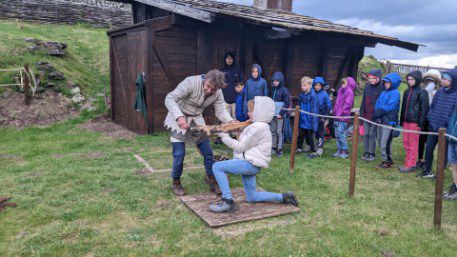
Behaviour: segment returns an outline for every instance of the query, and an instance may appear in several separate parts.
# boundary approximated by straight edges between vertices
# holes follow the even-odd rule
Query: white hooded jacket
[[[228,134],[224,133],[220,134],[222,140],[229,148],[233,149],[234,158],[239,159],[244,159],[246,160],[255,166],[262,168],[267,168],[271,159],[272,136],[270,130],[269,123],[272,119],[275,112],[275,104],[270,97],[256,96],[254,99],[254,108],[252,118],[253,123],[244,129],[238,140],[232,139]]]

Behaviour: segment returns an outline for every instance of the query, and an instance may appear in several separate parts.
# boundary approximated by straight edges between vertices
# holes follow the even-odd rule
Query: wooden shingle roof
[[[217,17],[228,16],[234,17],[251,22],[290,29],[308,31],[315,31],[337,33],[362,37],[370,39],[375,42],[393,46],[396,46],[417,52],[419,45],[414,43],[403,41],[393,37],[377,34],[369,31],[327,21],[286,11],[268,9],[264,10],[253,7],[209,0],[131,0],[139,2],[175,13],[203,21],[211,24]]]

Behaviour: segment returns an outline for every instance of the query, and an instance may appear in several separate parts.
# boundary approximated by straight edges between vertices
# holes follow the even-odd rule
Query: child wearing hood
[[[377,123],[393,127],[398,123],[398,114],[400,107],[400,92],[397,90],[401,83],[401,76],[397,73],[390,73],[383,78],[384,85],[384,89],[381,93],[375,105],[374,111],[371,118]],[[389,128],[379,127],[377,129],[378,143],[381,150],[383,162],[376,167],[384,169],[392,167],[393,163],[391,155],[391,144],[393,136],[393,130]]]
[[[244,113],[248,113],[247,103],[255,98],[255,96],[268,96],[268,86],[266,80],[261,76],[262,74],[262,69],[259,64],[253,64],[251,67],[251,74],[250,78],[246,81],[245,86],[244,109]]]
[[[297,140],[297,153],[301,153],[304,151],[302,150],[305,137],[311,152],[306,156],[311,159],[318,157],[315,147],[314,140],[314,136],[318,129],[318,118],[319,117],[304,113],[300,113],[299,128],[299,132]],[[300,110],[305,111],[310,113],[314,113],[318,114],[319,110],[318,109],[317,97],[315,93],[312,89],[312,84],[313,80],[309,77],[303,77],[301,80],[301,87],[302,93],[300,93],[298,102],[300,106]]]
[[[439,128],[446,128],[453,111],[455,103],[457,102],[457,69],[452,69],[442,73],[441,86],[442,86],[436,93],[430,106],[427,116],[428,126],[430,132],[438,132]],[[425,167],[423,172],[416,176],[424,178],[434,178],[434,174],[432,173],[432,169],[434,154],[434,150],[438,142],[438,136],[434,135],[427,135],[427,138],[425,154]]]
[[[235,116],[237,121],[243,122],[249,119],[247,112],[244,111],[245,108],[244,108],[245,88],[243,82],[244,81],[238,81],[236,86],[235,89],[235,90],[237,94],[235,106]]]
[[[316,99],[318,107],[318,114],[323,115],[329,115],[332,108],[332,103],[328,94],[323,88],[326,84],[323,77],[315,77],[313,81],[313,88],[316,95]],[[320,157],[323,153],[323,149],[325,138],[325,119],[318,117],[318,125],[317,136],[318,142],[316,152]]]
[[[450,188],[450,191],[444,194],[443,198],[450,200],[457,200],[457,141],[450,139],[448,147],[448,161],[452,169],[452,173],[453,183]],[[457,102],[454,106],[453,112],[448,124],[446,133],[454,137],[457,137]]]
[[[334,108],[334,116],[351,116],[351,110],[354,104],[354,91],[357,86],[355,81],[352,77],[348,77],[341,80],[341,86],[338,92]],[[346,137],[346,130],[348,125],[349,119],[337,118],[334,123],[335,131],[337,141],[337,152],[331,156],[333,157],[348,158],[348,149]]]
[[[367,75],[368,82],[364,88],[362,100],[360,110],[360,116],[373,122],[373,116],[374,108],[380,94],[383,89],[382,80],[381,82],[382,75],[382,71],[379,69],[372,69]],[[376,139],[377,127],[374,125],[366,122],[363,123],[364,129],[364,144],[365,152],[361,159],[370,162],[375,161]]]
[[[247,202],[278,202],[298,206],[298,203],[293,192],[283,193],[284,194],[261,191],[257,191],[256,186],[256,175],[260,172],[262,168],[267,168],[271,159],[272,136],[269,127],[269,123],[273,117],[275,112],[275,104],[271,98],[258,96],[254,100],[249,102],[249,110],[248,114],[253,123],[243,130],[238,140],[232,138],[226,133],[218,133],[222,140],[229,148],[233,149],[233,153],[234,159],[214,163],[213,168],[213,172],[220,187],[222,192],[222,200],[216,203],[210,204],[210,211],[218,213],[227,212],[233,212],[235,208],[235,204],[230,189],[227,174],[241,175],[242,177]]]
[[[289,108],[290,104],[290,95],[289,90],[285,87],[284,82],[284,76],[282,72],[276,71],[271,78],[272,82],[272,87],[269,92],[269,96],[274,102],[276,107],[275,109],[275,113],[271,122],[270,123],[270,131],[271,129],[273,143],[272,144],[272,154],[276,154],[279,157],[283,155],[282,149],[284,140],[283,136],[284,126],[284,121],[286,114],[287,110],[283,110],[280,108]]]
[[[428,94],[429,106],[431,105],[435,94],[437,90],[440,86],[441,80],[441,71],[434,69],[430,69],[423,77],[421,87],[426,90]],[[425,144],[427,139],[427,135],[420,135],[419,139],[418,156],[418,160],[416,164],[416,168],[425,168],[425,158],[424,160]],[[426,120],[422,131],[428,132],[428,123]]]
[[[408,89],[404,92],[403,96],[400,120],[400,125],[406,130],[420,131],[424,130],[425,126],[426,115],[428,111],[428,92],[420,87],[422,77],[422,73],[418,70],[409,73],[406,78],[407,78]],[[419,134],[405,132],[403,135],[403,144],[406,154],[404,165],[399,167],[399,171],[405,173],[415,171],[418,152],[419,140]]]

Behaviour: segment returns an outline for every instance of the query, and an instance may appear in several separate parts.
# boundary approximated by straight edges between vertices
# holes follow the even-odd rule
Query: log
[[[248,126],[252,124],[252,120],[247,120],[249,121],[228,124],[216,125],[203,126],[191,127],[190,130],[192,132],[197,132],[201,131],[207,134],[208,136],[212,134],[225,132],[223,133],[225,133],[237,131],[241,130]]]

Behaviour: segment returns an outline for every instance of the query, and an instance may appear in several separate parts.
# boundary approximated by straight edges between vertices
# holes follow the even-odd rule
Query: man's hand
[[[177,121],[178,124],[181,129],[188,129],[189,127],[189,125],[188,125],[184,116],[182,116],[178,118]]]
[[[282,115],[278,114],[277,117],[279,119],[283,119]]]

